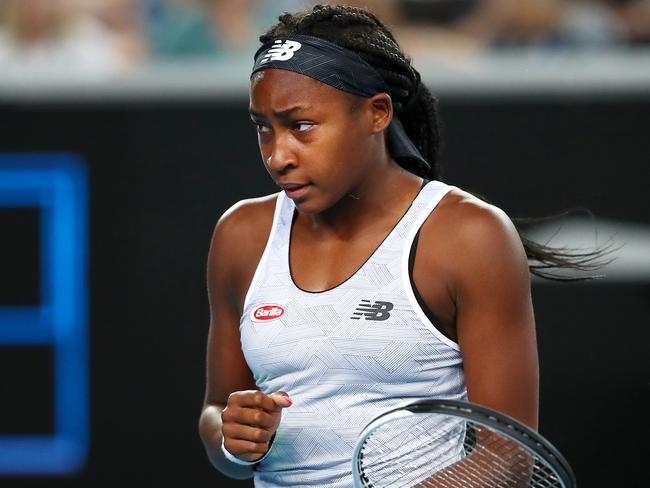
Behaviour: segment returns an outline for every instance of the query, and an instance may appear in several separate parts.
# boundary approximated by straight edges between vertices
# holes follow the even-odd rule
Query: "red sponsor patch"
[[[262,304],[264,305],[254,306],[250,313],[250,319],[255,322],[263,322],[267,321],[274,320],[281,317],[285,312],[284,308],[282,306],[275,304]]]

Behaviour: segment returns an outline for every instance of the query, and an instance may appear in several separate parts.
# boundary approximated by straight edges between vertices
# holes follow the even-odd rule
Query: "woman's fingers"
[[[258,390],[250,390],[248,391],[243,391],[233,392],[228,399],[228,406],[237,405],[241,407],[261,409],[269,413],[274,413],[281,410],[282,406],[278,405],[274,399]]]
[[[279,411],[283,408],[291,406],[292,401],[287,393],[280,391],[267,395],[257,390],[242,391],[234,392],[228,397],[228,405],[238,405],[242,407],[262,409],[270,413],[274,413]]]
[[[223,424],[223,433],[225,438],[229,439],[247,441],[258,444],[262,444],[266,446],[270,440],[273,434],[269,430],[245,425],[231,423]]]
[[[292,401],[288,394],[282,391],[278,391],[278,392],[270,394],[269,397],[275,402],[278,407],[284,408],[288,407],[292,405]]]
[[[270,414],[262,410],[251,408],[243,408],[234,406],[225,408],[222,413],[222,420],[224,424],[231,423],[241,424],[253,427],[268,429],[274,428],[277,424],[278,420],[276,415]]]

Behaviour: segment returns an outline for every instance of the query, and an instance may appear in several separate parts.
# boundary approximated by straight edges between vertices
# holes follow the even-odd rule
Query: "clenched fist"
[[[226,406],[221,413],[223,438],[225,449],[238,458],[245,461],[254,461],[261,458],[267,451],[269,447],[269,442],[276,431],[280,422],[282,409],[291,406],[292,401],[286,393],[278,392],[268,395],[256,390],[234,392],[230,394]]]

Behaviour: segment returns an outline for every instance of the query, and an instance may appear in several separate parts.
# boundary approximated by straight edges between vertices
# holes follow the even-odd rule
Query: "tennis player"
[[[211,314],[207,356],[207,392],[198,427],[210,461],[219,471],[233,478],[254,477],[256,487],[305,486],[350,487],[352,447],[364,426],[379,413],[404,402],[433,397],[467,400],[498,410],[536,429],[538,412],[538,364],[528,258],[545,261],[553,252],[522,239],[512,221],[499,209],[458,188],[441,183],[437,158],[439,139],[436,102],[388,29],[370,12],[357,8],[327,5],[283,16],[262,38],[251,76],[250,111],[265,168],[281,192],[240,202],[227,211],[216,225],[208,259],[208,286]]]

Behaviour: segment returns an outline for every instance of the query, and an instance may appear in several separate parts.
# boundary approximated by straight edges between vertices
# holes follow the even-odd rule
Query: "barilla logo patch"
[[[299,50],[303,46],[299,42],[288,40],[283,41],[281,40],[276,40],[273,45],[266,53],[260,63],[265,63],[271,61],[286,61],[293,57],[295,51]]]
[[[275,304],[264,304],[255,307],[251,310],[250,315],[250,319],[255,322],[264,322],[274,320],[279,318],[286,312],[282,306]]]

